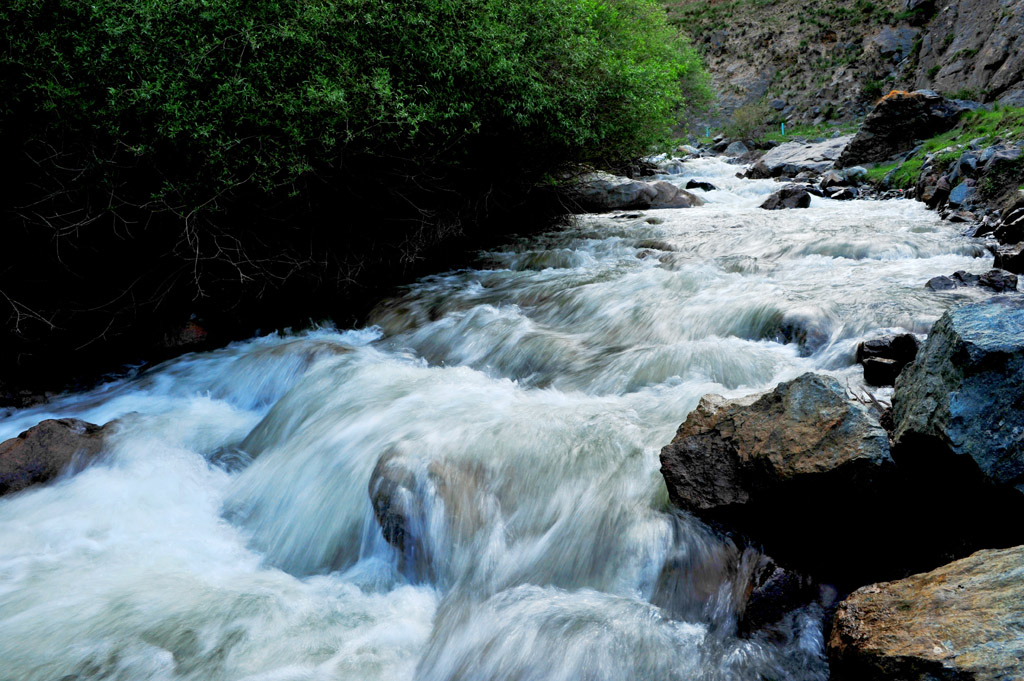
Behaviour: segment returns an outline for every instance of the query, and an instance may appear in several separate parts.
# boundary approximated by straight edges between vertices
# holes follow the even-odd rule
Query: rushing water
[[[979,291],[930,292],[922,284],[937,274],[989,269],[985,250],[913,201],[813,201],[811,209],[769,212],[756,209],[775,183],[734,179],[735,166],[705,159],[688,163],[675,183],[697,176],[718,185],[703,208],[582,217],[574,226],[484,254],[476,268],[426,278],[378,307],[370,328],[262,338],[167,363],[136,378],[11,414],[0,422],[0,438],[11,437],[45,417],[68,416],[120,424],[101,462],[72,477],[0,500],[0,681],[115,679],[274,680],[425,680],[824,679],[827,675],[817,606],[794,613],[769,635],[736,637],[734,603],[748,559],[667,504],[657,453],[702,394],[746,395],[811,370],[832,372],[855,388],[861,379],[852,359],[857,341],[890,329],[925,333],[946,307]],[[370,495],[387,495],[406,514],[401,551],[384,541]]]

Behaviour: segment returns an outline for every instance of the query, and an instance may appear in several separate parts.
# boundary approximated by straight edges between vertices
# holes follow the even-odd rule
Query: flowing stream
[[[935,293],[922,287],[930,277],[959,270],[981,273],[992,265],[984,248],[913,201],[839,202],[815,198],[809,210],[763,211],[756,208],[778,184],[735,179],[736,165],[699,159],[669,181],[699,178],[717,185],[703,208],[580,217],[572,227],[518,241],[482,256],[474,268],[427,277],[379,306],[368,328],[265,337],[174,360],[139,376],[7,415],[0,423],[0,439],[10,438],[44,418],[69,415],[97,423],[120,420],[102,460],[74,476],[0,500],[0,681],[183,679],[199,681],[480,680],[826,679],[821,611],[809,605],[766,634],[737,636],[735,602],[746,558],[686,515],[669,508],[657,454],[705,392],[734,396],[760,391],[808,371],[830,372],[856,390],[862,379],[853,359],[857,342],[890,330],[924,334],[948,306],[983,294],[974,289]],[[372,501],[389,500],[400,532],[386,542]]]

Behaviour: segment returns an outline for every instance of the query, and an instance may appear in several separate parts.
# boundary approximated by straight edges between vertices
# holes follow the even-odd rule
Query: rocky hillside
[[[704,53],[721,100],[711,123],[726,123],[738,107],[758,104],[768,116],[778,112],[784,120],[801,123],[847,120],[864,114],[873,102],[891,89],[932,89],[953,98],[1024,105],[1024,0],[665,0],[670,20],[691,37]]]

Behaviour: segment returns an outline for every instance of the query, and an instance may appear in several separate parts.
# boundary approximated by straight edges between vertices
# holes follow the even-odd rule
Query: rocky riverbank
[[[921,350],[896,380],[892,416],[872,409],[881,405],[860,399],[829,378],[808,373],[761,396],[729,401],[706,395],[661,453],[662,470],[672,502],[700,517],[741,544],[756,546],[785,570],[837,587],[841,595],[857,590],[839,604],[831,624],[829,651],[834,679],[1010,679],[1024,674],[1018,627],[1023,616],[1020,561],[1024,532],[1016,521],[1024,512],[1024,447],[1019,436],[1024,430],[1024,298],[996,297],[947,312],[935,326]],[[806,598],[816,596],[803,577],[790,582]]]

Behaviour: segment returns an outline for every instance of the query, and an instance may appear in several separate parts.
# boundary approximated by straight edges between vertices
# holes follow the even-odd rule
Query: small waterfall
[[[704,393],[743,396],[814,369],[857,385],[856,342],[886,330],[925,333],[946,307],[980,293],[971,289],[937,293],[922,288],[932,275],[988,270],[985,250],[913,201],[812,201],[811,209],[767,212],[756,208],[775,183],[735,179],[735,165],[697,159],[667,181],[706,180],[716,185],[703,208],[582,216],[572,226],[482,254],[476,267],[426,278],[379,305],[365,330],[324,329],[258,339],[174,360],[135,378],[15,413],[0,423],[0,437],[8,438],[49,416],[74,416],[99,423],[121,420],[102,461],[75,476],[0,501],[0,681],[183,679],[199,681],[380,680],[826,679],[820,609],[816,604],[792,613],[769,634],[738,635],[737,614],[755,558],[668,505],[657,454]]]

